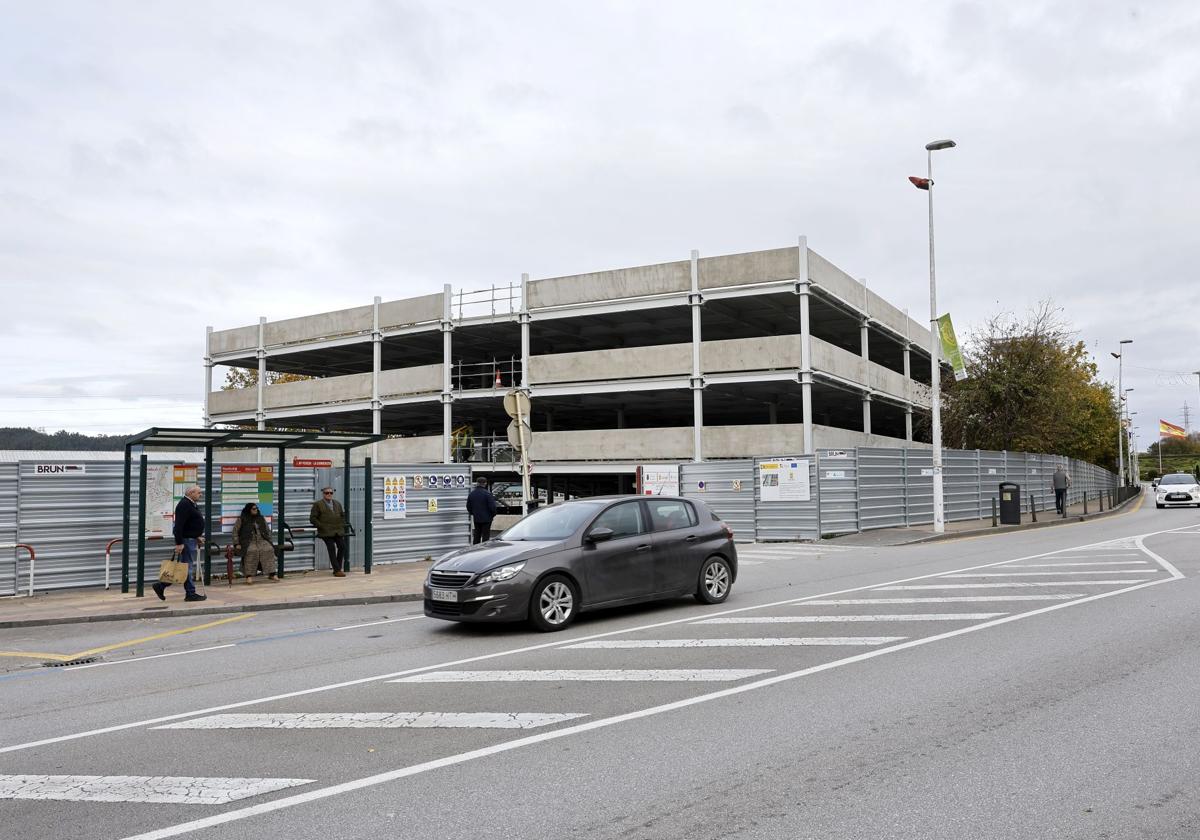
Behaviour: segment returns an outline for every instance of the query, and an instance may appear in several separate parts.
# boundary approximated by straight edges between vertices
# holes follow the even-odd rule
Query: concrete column
[[[381,434],[382,408],[379,391],[379,382],[382,359],[382,335],[380,327],[380,312],[381,298],[375,295],[373,302],[373,318],[372,341],[373,357],[372,380],[372,429],[374,434]],[[378,443],[372,443],[371,454],[372,461],[378,461]]]
[[[624,429],[626,420],[624,407],[618,407],[616,414],[616,429]]]
[[[698,250],[692,250],[690,257],[691,290],[688,299],[692,317],[692,373],[690,382],[693,396],[693,461],[703,461],[703,391],[704,383],[701,368],[700,354],[702,337],[700,308],[703,300],[700,290],[698,276],[698,264],[699,254]]]
[[[870,394],[863,394],[862,399],[863,421],[863,430],[864,434],[871,434],[871,406],[872,398]]]
[[[443,316],[440,325],[443,336],[443,379],[441,399],[443,406],[443,433],[442,437],[443,463],[451,463],[452,409],[453,396],[451,386],[452,352],[452,332],[453,328],[452,313],[452,287],[448,284],[444,284]]]
[[[911,344],[906,341],[903,346],[903,372],[905,379],[911,379]]]
[[[772,425],[777,424],[778,420],[777,416],[778,406],[777,401],[772,401],[768,403],[768,423]]]
[[[911,404],[905,406],[905,440],[910,443],[913,441],[913,409]]]
[[[256,424],[258,430],[265,429],[264,393],[266,385],[266,373],[264,337],[264,330],[266,318],[260,316],[258,328],[258,344],[256,353],[258,362],[257,395]]]
[[[554,414],[553,410],[547,409],[544,413],[545,431],[554,431]]]
[[[868,319],[864,318],[860,322],[860,347],[861,357],[865,360],[869,360],[869,323]]]
[[[528,302],[528,291],[529,275],[524,272],[521,276],[521,306],[519,314],[519,319],[521,330],[521,389],[529,389],[528,371],[530,354],[530,318]]]
[[[210,395],[213,389],[213,363],[211,353],[211,338],[213,331],[212,326],[207,326],[204,362],[205,368],[205,384],[203,408],[203,424],[205,428],[211,428],[210,401]]]
[[[800,375],[802,398],[803,445],[803,454],[810,454],[814,453],[812,390],[812,356],[809,302],[811,281],[809,277],[807,236],[800,236],[799,241],[799,249],[797,293],[800,297],[801,340],[802,368]]]

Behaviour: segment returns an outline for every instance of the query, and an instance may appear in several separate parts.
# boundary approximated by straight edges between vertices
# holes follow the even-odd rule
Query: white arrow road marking
[[[772,669],[677,669],[655,670],[506,670],[484,671],[445,671],[419,674],[391,681],[397,683],[488,682],[551,682],[574,681],[733,681],[769,673]]]
[[[943,621],[966,620],[985,620],[1008,614],[1000,612],[996,613],[905,614],[786,616],[745,617],[728,617],[707,619],[695,622],[695,624],[755,624],[800,623],[851,622],[901,621]]]
[[[962,573],[942,575],[946,578],[1008,577],[1045,576],[1064,575],[1115,574],[1143,574],[1150,573],[1154,570],[1142,569],[1097,569],[1091,570],[1042,571],[1018,572]]]
[[[1127,579],[1125,580],[1083,580],[1061,581],[975,583],[962,584],[904,585],[876,587],[876,591],[919,590],[948,589],[1007,588],[1014,588],[1056,586],[1111,585],[1124,585],[1146,582],[1142,579]]]
[[[218,805],[284,789],[313,783],[310,779],[142,776],[47,775],[0,775],[0,799],[179,804]]]
[[[811,605],[830,606],[857,605],[947,603],[1025,601],[1062,601],[1084,597],[1084,593],[1068,593],[1066,594],[1046,594],[1024,595],[918,597],[900,598],[842,599],[811,600],[795,603],[791,606],[807,606]]]
[[[611,640],[587,642],[565,646],[569,649],[617,649],[739,647],[816,646],[873,646],[901,641],[908,637],[783,637],[779,638],[726,638],[692,639],[626,640]]]
[[[361,729],[384,728],[475,728],[498,729],[532,729],[586,716],[586,713],[515,713],[493,712],[467,713],[441,712],[306,713],[292,713],[280,712],[260,714],[221,714],[155,727],[157,729]]]

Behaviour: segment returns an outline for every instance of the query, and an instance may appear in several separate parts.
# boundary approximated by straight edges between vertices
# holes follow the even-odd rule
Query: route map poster
[[[221,466],[221,491],[220,524],[222,531],[230,532],[234,523],[247,503],[255,503],[270,525],[273,513],[274,477],[274,467],[258,465],[247,466],[233,465]]]
[[[198,465],[151,464],[147,470],[146,529],[148,534],[162,534],[171,533],[173,526],[174,510],[187,488],[197,483]]]

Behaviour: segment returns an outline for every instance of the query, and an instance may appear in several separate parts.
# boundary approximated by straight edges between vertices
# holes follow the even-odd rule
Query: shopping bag
[[[158,578],[161,582],[176,584],[182,584],[187,580],[188,574],[188,564],[172,558],[163,561]]]

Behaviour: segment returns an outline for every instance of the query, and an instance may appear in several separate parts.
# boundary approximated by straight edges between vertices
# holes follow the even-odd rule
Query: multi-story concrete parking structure
[[[919,445],[928,439],[930,331],[809,248],[804,237],[796,246],[742,254],[684,259],[675,262],[535,280],[479,291],[454,290],[303,317],[214,331],[208,333],[206,422],[383,432],[397,437],[379,445],[376,460],[389,463],[472,462],[476,471],[512,471],[513,452],[507,443],[503,393],[518,386],[531,395],[535,476],[591,476],[595,491],[627,490],[634,464],[810,453],[819,448]],[[260,370],[257,388],[214,391],[212,369],[220,364]],[[309,380],[267,385],[269,370],[307,375]]]

